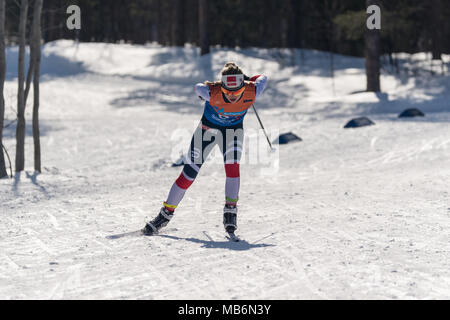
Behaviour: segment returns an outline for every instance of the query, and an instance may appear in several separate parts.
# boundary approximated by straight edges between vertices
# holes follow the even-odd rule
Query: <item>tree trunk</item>
[[[174,46],[183,47],[185,41],[184,30],[185,26],[184,20],[185,4],[185,0],[172,0],[173,19],[172,24],[172,40]]]
[[[292,27],[292,12],[291,1],[289,0],[283,0],[279,5],[281,6],[280,11],[280,46],[282,48],[288,48],[290,45],[290,37],[289,39],[290,31],[290,27]]]
[[[4,84],[6,71],[5,48],[5,0],[0,0],[0,178],[7,177],[6,165],[3,150],[3,131],[5,108],[5,103],[3,91],[4,91]]]
[[[430,0],[430,4],[432,7],[430,11],[431,15],[431,24],[430,24],[432,28],[431,32],[432,52],[433,60],[442,60],[442,55],[443,47],[442,49],[443,39],[443,22],[441,18],[442,12],[442,4],[441,0]]]
[[[46,40],[47,42],[54,41],[56,37],[55,36],[55,27],[56,29],[55,20],[55,8],[54,10],[53,6],[50,6],[48,13],[48,19],[47,28],[48,30],[47,34],[47,38]]]
[[[365,54],[366,64],[367,86],[367,91],[372,92],[381,92],[380,79],[380,30],[376,29],[371,30],[367,29],[366,32],[365,42],[366,42]],[[379,5],[379,0],[367,0],[367,7],[374,5]]]
[[[160,15],[160,1],[156,0],[151,2],[152,20],[152,41],[157,43],[161,43],[160,28],[161,24],[160,23],[161,18]]]
[[[337,2],[331,0],[325,2],[325,6],[324,8],[326,21],[327,38],[328,44],[328,48],[330,55],[330,73],[332,81],[332,88],[333,96],[337,95],[336,94],[335,89],[335,63],[334,59],[335,43],[335,26],[333,23],[333,19],[339,10]]]
[[[208,7],[207,0],[199,0],[199,39],[201,51],[201,55],[205,55],[210,53],[208,29]]]
[[[18,100],[17,111],[18,117],[16,135],[16,172],[20,172],[24,170],[25,159],[24,158],[25,130],[25,114],[24,91],[25,67],[25,57],[26,35],[26,26],[28,10],[28,0],[21,0],[19,24],[19,50],[18,73]]]
[[[39,119],[39,109],[40,95],[39,87],[40,73],[41,51],[41,38],[42,34],[41,29],[41,17],[43,2],[43,0],[35,0],[34,9],[32,32],[33,61],[33,90],[34,94],[33,115],[32,121],[33,125],[34,156],[34,166],[35,172],[41,173],[41,151],[40,142]]]
[[[32,45],[30,42],[30,62],[27,74],[25,86],[24,97],[24,105],[26,106],[29,93],[29,92],[31,88],[31,82],[33,78],[33,74],[35,67],[35,59],[33,59],[32,49]]]

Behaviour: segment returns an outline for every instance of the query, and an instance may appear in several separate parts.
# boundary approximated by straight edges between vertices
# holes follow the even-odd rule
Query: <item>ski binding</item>
[[[226,233],[229,235],[226,238],[231,241],[234,242],[239,242],[242,240],[237,236],[236,236],[234,232],[229,232],[231,233]]]

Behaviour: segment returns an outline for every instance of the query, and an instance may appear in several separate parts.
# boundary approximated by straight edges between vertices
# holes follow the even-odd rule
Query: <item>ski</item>
[[[129,232],[113,235],[108,236],[105,238],[112,240],[120,239],[123,238],[128,237],[139,236],[143,235],[142,230],[138,230],[130,232]]]
[[[120,234],[112,235],[105,237],[110,240],[115,240],[128,237],[135,237],[142,236],[151,237],[150,235],[146,235],[144,234],[142,229],[134,231],[133,231]],[[178,231],[177,230],[179,229],[173,228],[171,229],[161,230],[157,233],[156,233],[152,236],[157,236],[166,232]]]

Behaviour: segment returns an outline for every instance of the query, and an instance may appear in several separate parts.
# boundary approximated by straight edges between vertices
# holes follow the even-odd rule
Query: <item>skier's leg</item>
[[[186,192],[193,183],[197,176],[199,172],[202,165],[198,165],[193,163],[189,164],[186,164],[183,169],[180,175],[173,185],[169,193],[167,200],[164,205],[168,210],[173,212],[177,207],[183,198]]]
[[[226,175],[226,180],[225,193],[226,203],[224,209],[224,217],[223,221],[225,229],[229,233],[234,233],[237,228],[237,203],[239,199],[240,179],[240,160],[242,155],[243,141],[243,131],[242,127],[235,130],[227,130],[226,138],[222,148],[224,159]]]
[[[222,150],[224,158],[226,177],[225,196],[227,205],[236,206],[239,198],[240,182],[240,160],[242,155],[243,141],[244,133],[242,128],[239,128],[235,130],[227,130],[225,142]]]
[[[197,129],[192,139],[189,151],[189,161],[184,167],[180,175],[173,185],[168,196],[167,200],[164,204],[166,209],[172,212],[175,210],[183,198],[186,192],[195,180],[202,166],[215,144],[217,137],[215,137],[213,132],[212,132],[201,125]],[[208,137],[214,137],[214,139],[209,139]]]
[[[146,225],[142,231],[144,235],[151,236],[159,232],[159,230],[167,225],[174,215],[174,212],[184,196],[187,190],[192,184],[197,176],[204,162],[215,145],[220,140],[220,135],[216,135],[212,129],[206,127],[201,123],[195,132],[190,145],[190,157],[188,162],[184,167],[178,179],[176,180],[171,189],[166,202],[164,202],[164,206],[157,217],[148,223]]]

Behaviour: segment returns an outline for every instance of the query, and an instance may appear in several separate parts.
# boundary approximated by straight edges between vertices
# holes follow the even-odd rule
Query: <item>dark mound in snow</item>
[[[347,124],[344,128],[357,128],[367,126],[374,125],[376,124],[366,117],[360,117],[362,118],[357,118],[350,121]]]
[[[399,116],[399,118],[403,118],[420,117],[424,117],[425,115],[423,112],[418,109],[414,108],[413,108],[403,111]]]
[[[288,133],[280,135],[278,139],[277,139],[272,143],[277,144],[285,144],[302,141],[302,139],[296,135],[291,132]]]

